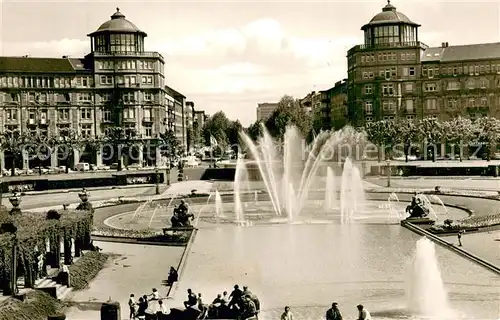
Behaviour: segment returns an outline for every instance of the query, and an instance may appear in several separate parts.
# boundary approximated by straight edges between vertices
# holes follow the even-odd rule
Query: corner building
[[[365,25],[361,29],[364,33],[364,44],[355,46],[347,52],[348,68],[348,117],[350,122],[356,125],[362,125],[367,122],[388,119],[411,119],[432,118],[445,120],[458,116],[468,117],[473,120],[482,116],[496,116],[500,103],[499,89],[500,85],[500,43],[494,43],[452,46],[445,42],[439,47],[430,47],[419,41],[419,25],[400,12],[388,1],[387,5]]]
[[[147,34],[128,21],[118,8],[116,12],[94,32],[89,34],[91,52],[83,58],[72,58],[65,56],[60,58],[10,57],[0,57],[0,133],[16,130],[41,136],[57,137],[68,128],[74,129],[82,139],[92,140],[104,137],[110,128],[116,126],[135,129],[148,147],[137,148],[125,155],[125,164],[155,165],[161,158],[158,150],[159,134],[168,128],[168,109],[165,102],[164,59],[160,53],[144,51]],[[117,162],[116,156],[112,157],[109,150],[92,148],[88,146],[74,153],[71,163],[87,162],[99,165]],[[60,161],[55,153],[43,160],[23,154],[22,167],[51,166],[66,165],[66,161]],[[6,153],[2,156],[2,168],[12,166],[14,155]],[[20,168],[20,162],[15,165]]]

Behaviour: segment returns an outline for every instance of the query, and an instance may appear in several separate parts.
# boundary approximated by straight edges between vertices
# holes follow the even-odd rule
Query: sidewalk
[[[465,233],[462,237],[461,241],[464,249],[481,258],[495,265],[500,267],[500,231],[494,231],[486,232],[469,234]],[[451,235],[453,236],[448,236],[440,237],[444,240],[458,245],[457,235]]]

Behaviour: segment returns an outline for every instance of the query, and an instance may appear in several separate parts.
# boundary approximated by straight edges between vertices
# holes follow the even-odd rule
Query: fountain
[[[326,183],[325,194],[325,208],[324,206],[325,211],[330,211],[334,209],[336,207],[337,203],[337,192],[335,182],[335,178],[334,173],[330,165],[327,169]]]
[[[245,133],[241,133],[242,138],[247,146],[254,161],[247,161],[248,164],[254,165],[260,174],[274,211],[277,216],[286,216],[287,220],[298,218],[304,209],[309,200],[309,193],[313,190],[314,182],[318,180],[317,173],[324,159],[327,152],[340,158],[342,154],[336,154],[332,151],[343,144],[358,139],[359,133],[350,128],[335,132],[320,132],[309,146],[305,146],[303,138],[296,127],[288,126],[283,139],[283,150],[281,155],[277,149],[277,144],[263,126],[263,134],[255,144]],[[344,171],[340,188],[341,194],[340,206],[345,218],[351,217],[353,213],[363,207],[364,199],[364,193],[361,175],[358,168],[354,166],[351,159],[347,157],[344,166]],[[332,210],[337,204],[335,177],[331,168],[327,168],[327,184],[325,198],[325,210]],[[247,172],[244,161],[238,161],[236,170],[235,183],[235,192],[241,193],[241,186],[245,181],[241,172]],[[325,160],[333,161],[333,157]]]
[[[432,203],[433,202],[439,204],[443,209],[445,215],[448,215],[448,210],[442,200],[436,195],[430,195],[430,199]],[[436,215],[437,217],[437,214]]]
[[[412,260],[408,276],[407,296],[409,309],[412,314],[427,318],[441,318],[450,316],[450,312],[448,299],[441,275],[440,269],[437,261],[434,243],[425,237],[417,241],[415,254]]]
[[[218,190],[216,190],[215,193],[215,216],[216,218],[220,218],[224,217],[223,206],[223,204],[221,196]]]

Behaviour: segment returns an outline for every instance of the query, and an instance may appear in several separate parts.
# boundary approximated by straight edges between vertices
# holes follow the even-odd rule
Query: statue
[[[172,218],[171,217],[172,228],[188,228],[192,227],[191,224],[190,220],[194,219],[194,215],[190,213],[187,205],[184,200],[181,200],[181,202],[178,207],[174,208],[174,210]]]
[[[406,208],[406,213],[410,214],[409,218],[427,218],[430,212],[430,204],[422,194],[415,193],[410,204]]]

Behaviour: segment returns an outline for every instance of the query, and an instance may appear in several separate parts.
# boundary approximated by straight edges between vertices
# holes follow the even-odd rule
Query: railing
[[[153,122],[153,118],[151,117],[144,117],[143,120],[143,122]]]
[[[164,58],[160,53],[156,52],[110,52],[106,53],[100,52],[94,52],[93,55],[96,56],[103,56],[101,57],[108,56],[127,56],[144,57],[148,57],[159,58],[163,60],[164,60]]]
[[[358,50],[378,49],[391,48],[413,47],[419,47],[425,49],[429,48],[429,46],[422,42],[418,41],[415,41],[411,42],[403,42],[389,43],[367,44],[357,45],[352,48],[348,51],[348,54]]]

